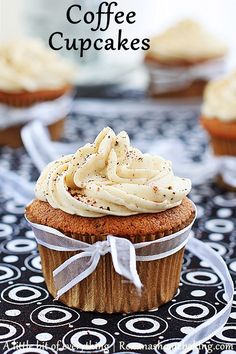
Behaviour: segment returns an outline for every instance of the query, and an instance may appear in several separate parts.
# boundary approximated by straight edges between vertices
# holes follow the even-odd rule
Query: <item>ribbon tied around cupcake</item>
[[[53,271],[54,282],[57,289],[57,300],[65,293],[77,284],[94,272],[100,260],[100,257],[110,253],[112,258],[113,265],[116,272],[133,283],[138,291],[143,287],[137,271],[136,261],[152,261],[167,257],[177,252],[185,246],[191,234],[191,228],[194,221],[189,225],[183,229],[171,235],[152,241],[138,243],[134,244],[127,239],[110,235],[103,241],[98,241],[92,244],[84,242],[68,237],[62,233],[55,229],[47,226],[33,223],[27,220],[33,231],[38,244],[52,250],[58,251],[77,252],[62,264]]]
[[[158,213],[179,206],[191,189],[191,183],[189,179],[181,178],[173,174],[171,162],[160,157],[145,154],[130,145],[129,137],[125,131],[116,135],[112,129],[108,127],[103,129],[92,144],[87,144],[79,149],[73,154],[64,156],[46,166],[36,184],[36,196],[38,200],[49,203],[53,208],[62,210],[63,212],[88,218],[95,218],[107,215],[113,215],[121,217],[144,213]],[[52,228],[30,222],[36,236],[38,243],[50,249],[61,251],[73,251],[78,252],[68,259],[53,272],[56,287],[58,291],[57,296],[59,297],[94,271],[101,257],[110,252],[115,271],[133,283],[139,291],[142,286],[136,267],[136,261],[149,261],[166,257],[183,248],[187,241],[192,224],[177,232],[154,241],[134,244],[124,237],[117,237],[108,234],[104,236],[104,240],[91,244],[72,239]]]

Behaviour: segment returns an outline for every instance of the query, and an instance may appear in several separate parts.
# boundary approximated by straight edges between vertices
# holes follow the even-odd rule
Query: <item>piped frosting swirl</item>
[[[7,92],[18,92],[25,91],[32,92],[46,89],[48,90],[61,88],[69,84],[73,83],[74,77],[74,70],[73,66],[49,49],[38,39],[20,38],[20,39],[8,41],[0,45],[0,90]]]
[[[36,185],[36,196],[39,200],[46,201],[53,207],[63,210],[67,213],[87,217],[97,217],[108,215],[126,216],[143,213],[157,213],[179,205],[185,196],[190,192],[191,186],[190,180],[174,176],[171,163],[158,156],[143,154],[137,149],[131,146],[127,133],[123,131],[117,135],[109,128],[104,128],[92,144],[87,144],[74,154],[65,156],[49,164],[43,171]]]
[[[186,19],[179,22],[172,27],[168,28],[165,32],[151,39],[151,47],[148,52],[151,56],[159,58],[160,60],[167,61],[182,59],[184,60],[195,61],[208,59],[221,57],[225,55],[227,51],[226,45],[218,38],[207,31],[198,23],[190,19]]]

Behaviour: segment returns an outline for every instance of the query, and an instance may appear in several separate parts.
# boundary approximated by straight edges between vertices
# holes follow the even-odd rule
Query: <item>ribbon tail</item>
[[[132,243],[128,240],[124,238],[120,238],[112,236],[108,236],[108,240],[110,244],[111,250],[111,254],[114,267],[116,272],[121,275],[128,279],[135,285],[138,290],[141,290],[142,286],[143,286],[137,272],[136,263],[136,256],[135,249]]]
[[[188,353],[190,349],[194,349],[200,344],[205,342],[212,337],[224,326],[228,319],[230,314],[233,301],[234,289],[234,285],[231,277],[227,267],[224,261],[220,255],[215,251],[201,241],[197,239],[191,238],[187,246],[188,250],[202,260],[206,261],[209,265],[216,273],[220,278],[224,286],[225,294],[227,302],[224,308],[220,310],[217,314],[210,318],[194,329],[179,342],[174,348],[169,350],[168,353],[175,354],[183,354]]]
[[[47,164],[55,159],[57,155],[53,148],[47,128],[46,128],[40,121],[36,120],[29,123],[22,128],[21,133],[21,137],[25,148],[38,170],[41,171]]]
[[[29,182],[16,173],[5,168],[1,166],[0,167],[0,184],[5,187],[4,188],[4,193],[5,191],[8,196],[8,194],[20,203],[24,204],[30,202],[34,197],[34,187],[33,183]]]
[[[65,293],[77,284],[94,272],[97,266],[100,259],[100,253],[95,251],[94,253],[88,252],[82,252],[73,256],[67,260],[61,265],[53,271],[54,282],[57,289],[58,289],[57,294],[56,301]]]

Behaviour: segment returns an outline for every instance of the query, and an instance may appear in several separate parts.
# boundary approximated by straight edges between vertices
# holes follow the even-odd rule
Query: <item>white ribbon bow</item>
[[[74,255],[53,271],[53,275],[56,287],[59,288],[57,295],[57,299],[71,288],[94,272],[99,262],[101,256],[111,253],[113,264],[116,272],[134,283],[137,289],[141,289],[142,285],[136,269],[136,260],[134,247],[130,241],[126,239],[123,239],[112,236],[107,236],[107,241],[99,241],[83,249],[80,245],[80,241],[73,240],[78,244],[76,251],[83,251],[75,255]],[[68,270],[70,273],[70,281],[68,277]],[[74,271],[78,274],[74,278]]]

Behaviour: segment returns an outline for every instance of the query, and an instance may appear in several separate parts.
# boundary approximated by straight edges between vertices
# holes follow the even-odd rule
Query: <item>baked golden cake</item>
[[[108,235],[129,239],[133,244],[162,238],[181,230],[191,224],[195,216],[195,211],[192,203],[186,196],[192,187],[189,180],[174,176],[171,166],[171,162],[156,156],[145,155],[138,150],[130,146],[129,138],[124,131],[117,135],[109,128],[105,128],[98,136],[93,144],[88,144],[81,148],[74,154],[62,157],[48,165],[41,174],[36,186],[36,198],[26,209],[26,218],[33,223],[48,226],[61,232],[66,236],[92,244],[98,241],[105,241]],[[95,271],[60,297],[60,301],[70,306],[87,311],[94,311],[111,313],[116,312],[133,312],[156,308],[172,299],[178,288],[184,248],[165,258],[153,261],[137,262],[137,270],[143,285],[141,295],[136,289],[134,285],[115,272],[109,253],[102,257]],[[54,284],[52,272],[67,259],[72,256],[74,252],[58,252],[39,245],[43,272],[48,289],[54,298],[57,292]]]
[[[227,53],[227,49],[225,45],[222,41],[206,31],[200,24],[192,20],[187,19],[179,22],[159,35],[151,39],[151,45],[145,57],[145,62],[148,68],[150,76],[150,83],[149,88],[151,95],[159,97],[197,97],[202,95],[205,86],[208,81],[221,73],[224,66],[223,59]]]
[[[74,78],[74,69],[72,66],[49,49],[39,40],[26,38],[17,39],[0,44],[0,103],[3,108],[7,106],[9,115],[0,117],[1,120],[5,120],[0,126],[0,145],[9,145],[15,147],[22,145],[20,137],[20,129],[26,122],[20,121],[16,124],[11,122],[11,108],[25,109],[34,106],[43,102],[52,102],[70,92]],[[59,116],[57,122],[50,123],[50,132],[53,138],[57,139],[61,136],[64,116]]]

